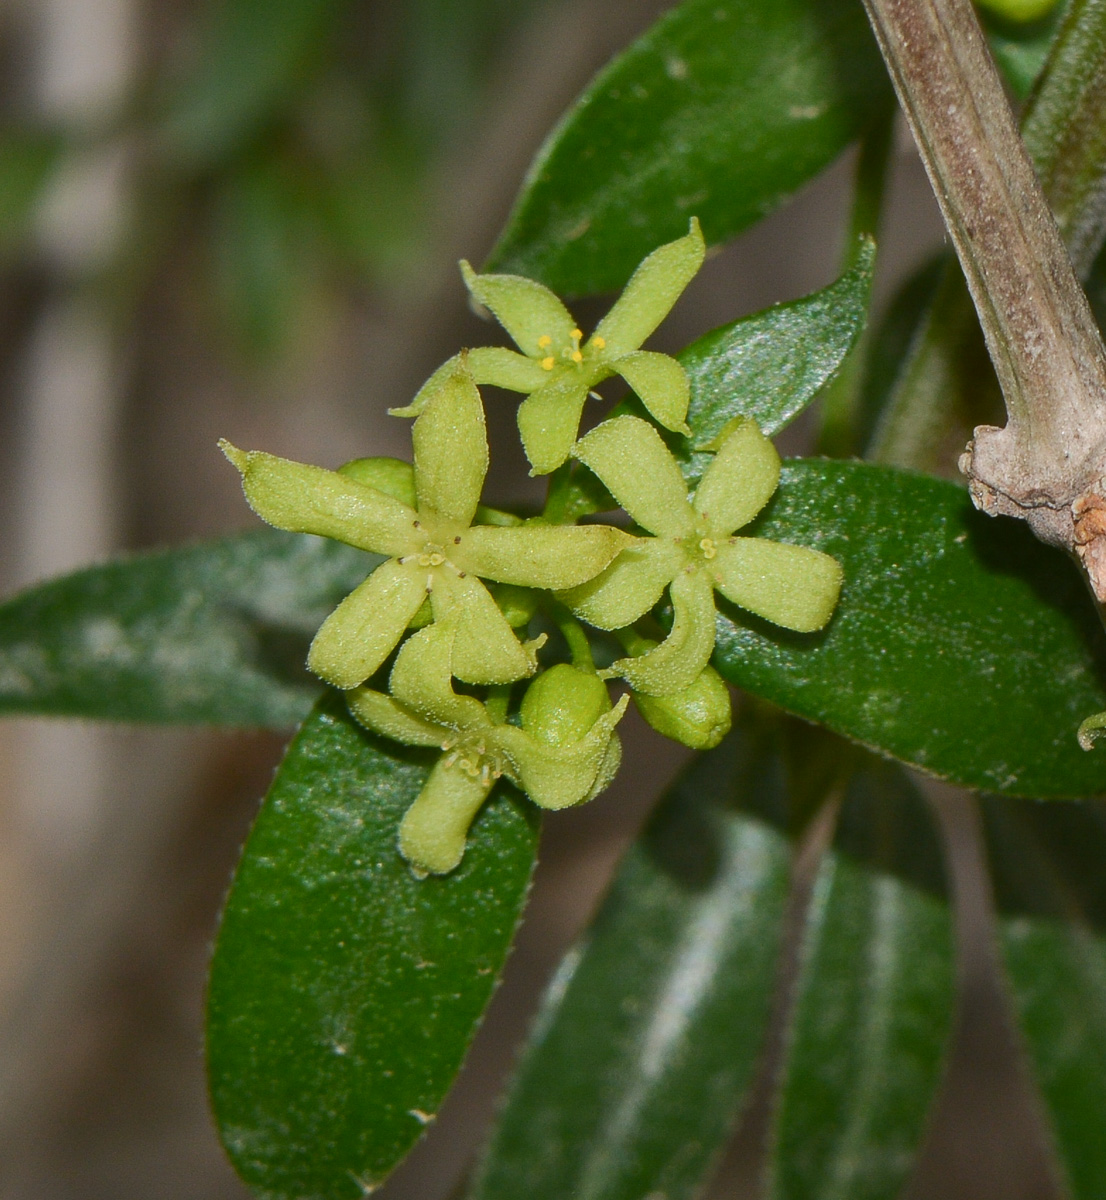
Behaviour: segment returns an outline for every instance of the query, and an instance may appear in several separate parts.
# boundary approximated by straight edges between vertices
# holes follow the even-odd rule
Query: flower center
[[[415,520],[414,528],[422,538],[422,545],[398,559],[400,565],[413,564],[428,571],[426,589],[428,593],[433,590],[434,570],[444,567],[463,578],[466,573],[453,563],[449,556],[449,551],[460,545],[462,540],[459,534],[449,537],[444,537],[440,530],[428,530],[422,520]]]
[[[479,780],[484,786],[489,786],[504,774],[504,767],[501,757],[494,749],[489,747],[484,736],[477,733],[461,733],[448,736],[442,741],[442,749],[446,756],[444,762],[445,768],[456,767],[473,780]]]
[[[570,342],[560,349],[560,359],[567,359],[579,367],[584,362],[585,354],[581,347],[583,332],[577,327],[570,332]],[[540,360],[540,364],[545,371],[552,371],[557,363],[557,355],[553,353],[553,338],[548,335],[543,335],[538,338],[537,345],[543,356]],[[607,344],[603,337],[593,337],[588,345],[588,349],[603,350]]]

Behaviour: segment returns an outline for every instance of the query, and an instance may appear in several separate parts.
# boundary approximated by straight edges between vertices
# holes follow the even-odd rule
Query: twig
[[[1099,601],[1106,597],[1106,352],[1022,142],[969,0],[864,0],[964,271],[1006,401],[1007,427],[979,426],[961,461],[975,504],[984,512],[1025,518],[1040,539],[1078,555]]]

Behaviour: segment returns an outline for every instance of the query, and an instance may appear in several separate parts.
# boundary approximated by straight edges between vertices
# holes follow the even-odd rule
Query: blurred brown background
[[[364,453],[408,454],[408,424],[385,416],[455,349],[490,336],[469,310],[454,262],[487,254],[539,140],[593,72],[667,6],[652,0],[537,0],[273,1],[268,11],[290,29],[276,84],[255,94],[218,57],[220,6],[187,0],[6,0],[0,4],[0,168],[25,189],[25,200],[0,200],[0,593],[121,551],[249,526],[236,477],[214,448],[217,437],[330,467]],[[215,1200],[245,1195],[222,1158],[205,1109],[201,1046],[203,980],[213,924],[241,841],[283,748],[279,735],[118,728],[14,719],[0,725],[0,1199],[5,1200]],[[537,888],[518,948],[461,1081],[429,1136],[381,1193],[393,1200],[446,1198],[459,1183],[544,980],[601,895],[612,865],[683,754],[632,723],[618,784],[587,809],[549,819]],[[1053,1190],[987,972],[986,898],[974,873],[974,830],[962,800],[938,797],[966,897],[966,995],[959,1050],[913,1196],[1043,1198]],[[842,161],[785,208],[709,261],[656,341],[673,350],[717,323],[825,285],[837,271],[852,163]],[[940,221],[908,138],[899,136],[876,304],[941,243]],[[510,427],[514,408],[492,398],[493,502],[532,494]],[[750,1196],[764,1106],[739,1139],[713,1195]],[[802,449],[802,428],[785,435],[783,450]]]

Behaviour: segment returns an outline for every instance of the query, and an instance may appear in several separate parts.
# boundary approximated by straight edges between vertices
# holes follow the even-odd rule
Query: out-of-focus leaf
[[[269,1200],[359,1200],[386,1176],[432,1121],[469,1045],[503,965],[526,895],[535,854],[534,810],[504,786],[478,816],[462,866],[447,876],[416,880],[395,847],[399,821],[426,779],[427,764],[374,741],[348,716],[342,696],[331,694],[320,703],[289,749],[247,843],[225,909],[213,959],[208,1001],[208,1062],[212,1101],[225,1147],[244,1180]]]
[[[685,234],[689,215],[698,215],[709,242],[722,242],[771,211],[838,155],[888,101],[888,82],[861,5],[852,0],[685,0],[601,73],[563,119],[538,156],[488,268],[533,276],[564,295],[621,288],[641,259],[657,245]]]
[[[222,160],[296,97],[337,17],[348,7],[349,0],[217,0],[193,68],[170,99],[160,132],[166,152],[176,164],[188,167],[208,166]]]
[[[985,836],[996,896],[1000,944],[1012,991],[1019,1027],[1040,1092],[1059,1161],[1074,1200],[1096,1200],[1106,1194],[1106,975],[1106,808],[1102,803],[1042,805],[985,797],[983,807]]]
[[[706,334],[681,352],[678,357],[687,372],[691,387],[688,421],[694,432],[692,446],[709,444],[735,416],[751,416],[766,435],[774,436],[801,412],[834,375],[865,326],[875,246],[867,240],[856,265],[831,285],[808,296],[764,310]]]
[[[790,633],[721,602],[715,665],[731,682],[878,751],[964,785],[1012,794],[1055,798],[1101,794],[1106,778],[1102,757],[1080,751],[1075,734],[1082,717],[1105,708],[1106,639],[1076,571],[1062,555],[1037,543],[1021,524],[976,514],[964,489],[945,481],[868,463],[808,460],[785,463],[779,490],[761,517],[746,532],[817,548],[841,561],[845,580],[841,601],[826,630],[808,635]]]
[[[626,858],[592,928],[567,955],[551,985],[472,1192],[472,1200],[567,1200],[638,1200],[648,1194],[676,1200],[696,1195],[738,1115],[760,1048],[772,996],[791,855],[786,838],[751,814],[748,806],[781,807],[785,782],[779,758],[737,731],[680,779]]]
[[[0,604],[0,711],[146,722],[187,722],[286,727],[305,716],[322,686],[303,667],[310,638],[337,602],[362,580],[378,559],[334,542],[262,529],[208,543],[134,556],[77,572],[27,590]]]
[[[921,799],[898,768],[876,764],[855,776],[847,792],[834,845],[822,862],[806,919],[803,952],[770,1166],[773,1197],[789,1200],[894,1200],[910,1176],[925,1130],[927,1116],[942,1075],[955,996],[952,920],[944,885],[940,846]]]
[[[0,133],[0,252],[9,251],[25,234],[45,189],[66,148],[65,140],[59,135],[45,131],[9,129]]]
[[[1013,21],[983,8],[980,13],[992,53],[1001,73],[1017,100],[1025,101],[1044,64],[1068,4],[1061,1],[1046,15],[1034,21]]]

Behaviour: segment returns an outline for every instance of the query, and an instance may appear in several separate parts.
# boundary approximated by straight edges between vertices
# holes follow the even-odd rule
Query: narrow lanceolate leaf
[[[866,320],[875,247],[868,240],[857,264],[828,287],[800,299],[775,306],[710,332],[678,355],[692,386],[687,422],[694,431],[690,443],[694,449],[710,445],[735,416],[751,416],[766,435],[774,436],[801,412],[834,375],[862,332]]]
[[[574,106],[540,152],[489,266],[539,279],[560,293],[578,294],[619,288],[649,250],[686,232],[688,215],[699,215],[708,242],[724,241],[772,210],[838,155],[889,99],[886,77],[860,6],[853,0],[685,0],[600,74]]]
[[[736,1120],[757,1058],[772,995],[791,854],[786,839],[743,808],[753,800],[769,808],[782,802],[782,771],[778,763],[736,733],[683,776],[626,859],[590,932],[568,954],[551,986],[472,1192],[472,1200],[639,1200],[646,1195],[681,1200],[698,1192]]]
[[[1106,804],[1048,805],[987,798],[983,808],[988,852],[996,892],[1000,944],[1012,991],[1017,1019],[1069,1194],[1077,1200],[1096,1200],[1106,1194],[1106,949]]]
[[[507,789],[495,793],[475,823],[462,866],[448,876],[416,880],[395,847],[399,823],[427,777],[429,760],[396,754],[393,745],[376,742],[350,719],[341,696],[323,699],[289,749],[246,846],[223,916],[212,965],[208,1004],[208,1063],[212,1102],[224,1144],[243,1180],[268,1200],[360,1200],[378,1185],[431,1123],[469,1045],[502,967],[526,894],[536,848],[529,810]]]
[[[1039,545],[1014,523],[976,514],[966,493],[952,483],[873,464],[810,460],[785,463],[780,488],[761,517],[743,532],[817,548],[843,565],[845,583],[837,610],[824,632],[800,636],[775,628],[720,601],[715,665],[731,682],[874,749],[961,784],[1011,794],[1053,798],[1097,795],[1106,783],[1106,759],[1079,750],[1075,732],[1083,717],[1106,708],[1103,674],[1106,646],[1096,615],[1077,573],[1060,553]]]
[[[953,929],[935,830],[918,795],[898,768],[876,766],[855,776],[846,795],[835,844],[823,861],[808,914],[790,1043],[783,1074],[775,1143],[770,1165],[774,1200],[895,1200],[909,1178],[925,1132],[928,1114],[942,1076],[954,1003]]]
[[[187,722],[286,727],[304,718],[321,689],[304,667],[311,637],[332,609],[380,559],[322,539],[262,529],[212,542],[135,556],[79,571],[22,592],[0,605],[0,711],[144,722]]]

